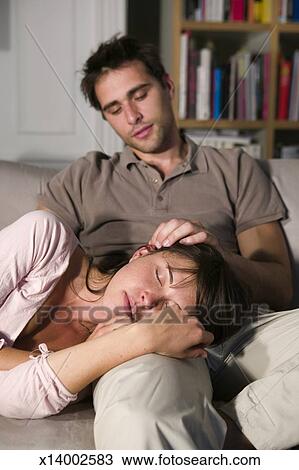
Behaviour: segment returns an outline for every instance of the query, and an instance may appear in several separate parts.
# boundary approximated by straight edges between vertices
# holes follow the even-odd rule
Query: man
[[[131,252],[150,240],[158,246],[167,240],[171,243],[192,234],[185,240],[191,243],[206,241],[222,247],[227,259],[253,291],[253,301],[267,303],[274,309],[284,308],[290,302],[292,294],[290,265],[283,235],[278,221],[285,216],[285,210],[275,190],[253,160],[239,150],[220,152],[210,148],[199,148],[191,141],[182,137],[176,125],[172,107],[174,88],[172,81],[165,71],[153,47],[138,45],[134,40],[124,37],[103,45],[86,61],[81,88],[90,104],[100,112],[127,145],[122,153],[117,153],[111,158],[99,152],[91,153],[77,161],[52,180],[41,204],[64,217],[78,235],[83,245],[90,254],[97,257],[121,250]],[[164,223],[174,218],[193,220],[193,225],[183,220],[175,220],[168,224]],[[165,224],[152,235],[160,222]]]
[[[240,279],[249,287],[254,301],[266,303],[275,309],[283,308],[290,302],[292,295],[291,270],[285,242],[279,222],[285,215],[285,210],[274,188],[253,160],[240,150],[219,151],[206,147],[200,148],[178,131],[172,107],[174,84],[166,73],[154,48],[124,36],[101,45],[85,64],[81,89],[91,105],[101,113],[126,144],[125,150],[110,157],[100,152],[92,152],[75,162],[52,179],[40,204],[64,218],[76,233],[88,253],[101,261],[104,255],[112,256],[122,249],[130,252],[148,241],[158,247],[179,241],[183,243],[212,243],[221,251]],[[211,404],[211,387],[205,378],[200,384],[200,372],[195,363],[190,364],[180,363],[150,355],[146,359],[129,362],[106,375],[99,381],[94,394],[96,411],[95,432],[96,444],[103,448],[222,448],[226,426]],[[216,376],[224,359],[212,348],[210,352],[210,371]],[[229,400],[251,381],[242,384],[230,393]],[[185,405],[178,408],[180,392]],[[116,437],[116,429],[123,429],[121,436]],[[132,434],[127,429],[139,429]]]

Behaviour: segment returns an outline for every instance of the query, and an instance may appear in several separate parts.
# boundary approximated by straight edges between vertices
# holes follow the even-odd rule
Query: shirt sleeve
[[[20,364],[9,371],[0,371],[0,415],[10,418],[27,419],[38,419],[57,414],[69,404],[77,399],[78,394],[72,394],[63,384],[58,378],[47,362],[49,351]]]
[[[59,267],[63,268],[63,263],[71,255],[78,243],[77,239],[71,229],[57,217],[49,212],[45,211],[33,211],[25,215],[12,224],[4,228],[0,233],[0,274],[1,278],[0,301],[0,307],[4,303],[6,299],[13,290],[22,286],[23,294],[26,295],[26,284],[28,284],[28,298],[34,290],[42,294],[48,291],[48,287],[53,283],[53,277],[57,278],[59,275]],[[52,275],[46,275],[52,272]]]
[[[39,203],[53,212],[65,220],[75,233],[78,234],[84,226],[83,200],[84,182],[87,171],[89,167],[89,163],[86,157],[82,157],[61,171],[48,182],[44,194],[39,196]]]
[[[286,218],[286,209],[274,185],[255,160],[243,151],[238,155],[238,164],[237,173],[238,177],[237,190],[237,196],[235,206],[235,215],[236,231],[237,235],[242,232],[257,225],[280,220]]]

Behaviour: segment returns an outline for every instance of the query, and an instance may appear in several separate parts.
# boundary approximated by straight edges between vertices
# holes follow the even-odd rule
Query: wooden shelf
[[[181,30],[200,31],[209,31],[207,32],[215,31],[226,32],[244,32],[242,31],[251,32],[269,32],[273,28],[272,24],[253,23],[245,22],[202,22],[186,20],[181,21]]]
[[[267,45],[265,49],[270,55],[270,79],[268,85],[269,101],[268,120],[247,121],[222,119],[216,121],[212,119],[203,121],[192,119],[178,120],[178,124],[181,128],[200,129],[230,129],[260,131],[258,138],[263,146],[263,154],[272,159],[275,152],[276,132],[282,130],[299,130],[299,122],[295,121],[281,120],[276,119],[277,111],[277,98],[279,83],[279,58],[282,47],[287,39],[284,35],[290,34],[299,35],[299,23],[279,23],[279,0],[272,0],[271,4],[272,8],[271,23],[267,24],[261,23],[252,23],[247,21],[233,22],[229,21],[221,22],[207,22],[186,20],[183,16],[183,0],[171,0],[171,14],[169,10],[171,36],[168,40],[168,49],[166,53],[170,56],[171,72],[177,90],[179,90],[180,72],[180,36],[183,31],[190,31],[196,33],[204,32],[205,40],[209,40],[209,34],[213,40],[213,33],[217,33],[220,38],[218,45],[218,56],[224,51],[223,57],[231,54],[232,44],[236,46],[236,50],[244,48],[244,40],[251,52],[264,49],[263,36],[268,35]],[[174,108],[178,116],[179,104],[179,91],[174,96]],[[290,140],[286,131],[285,145],[294,141],[293,136]],[[296,48],[296,39],[292,48]],[[257,33],[261,33],[259,38]]]
[[[200,120],[187,119],[183,120],[179,120],[179,126],[182,128],[202,128],[206,129],[210,128],[219,129],[241,129],[239,130],[246,129],[250,130],[253,129],[263,129],[267,126],[267,122],[262,120],[253,121],[231,120],[221,119],[223,120]]]
[[[274,128],[277,130],[299,130],[299,121],[280,120],[276,120],[274,123]]]
[[[299,23],[282,23],[278,25],[278,31],[281,33],[298,33],[299,35]]]

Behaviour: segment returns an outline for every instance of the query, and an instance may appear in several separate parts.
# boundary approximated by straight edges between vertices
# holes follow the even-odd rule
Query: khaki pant
[[[203,359],[179,360],[152,354],[135,359],[113,369],[99,380],[94,390],[94,403],[96,414],[94,429],[96,447],[102,449],[222,449],[227,426],[212,405],[212,383],[216,404],[231,417],[257,449],[289,448],[299,443],[299,310],[271,314],[262,314],[255,322],[250,321],[234,336],[218,347],[209,348],[209,356],[207,362]]]

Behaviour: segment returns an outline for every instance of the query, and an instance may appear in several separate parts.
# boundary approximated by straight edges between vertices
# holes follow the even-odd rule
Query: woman
[[[42,211],[35,211],[27,214],[0,232],[0,264],[1,270],[0,317],[0,414],[10,417],[23,418],[38,418],[57,413],[77,398],[77,394],[89,384],[117,365],[144,354],[156,353],[179,358],[207,357],[203,347],[213,342],[213,333],[218,342],[232,332],[232,311],[227,318],[221,317],[221,309],[211,316],[207,315],[214,304],[245,303],[246,297],[219,253],[214,249],[205,245],[190,247],[177,246],[152,252],[149,247],[143,247],[136,252],[130,262],[113,274],[103,274],[85,255],[72,231],[53,214]],[[202,323],[193,315],[187,316],[187,309],[194,310],[195,304],[200,306],[199,313]],[[166,315],[171,315],[172,322],[164,321]],[[34,354],[39,350],[41,355]]]

